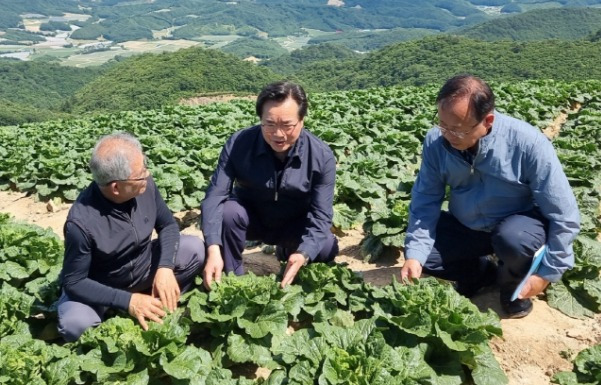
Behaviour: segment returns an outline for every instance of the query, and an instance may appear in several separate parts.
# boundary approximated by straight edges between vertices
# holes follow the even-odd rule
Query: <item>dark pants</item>
[[[536,209],[528,212],[512,215],[504,219],[490,232],[476,231],[464,226],[448,212],[442,212],[437,227],[434,247],[424,266],[424,272],[433,276],[457,282],[476,282],[484,271],[485,255],[496,254],[499,264],[497,281],[500,285],[502,297],[509,296],[527,273],[534,254],[546,241],[546,235],[548,223]]]
[[[104,306],[93,306],[72,300],[63,292],[58,304],[58,331],[68,343],[77,340],[84,331],[90,327],[100,325],[108,308]],[[205,257],[205,246],[203,241],[198,237],[187,235],[180,235],[180,241],[175,261],[174,274],[183,293],[193,284],[195,278],[204,265]],[[160,248],[157,240],[154,240],[152,246],[152,262],[146,275],[130,292],[150,292],[160,257]]]
[[[237,275],[244,274],[242,255],[246,240],[260,240],[265,243],[278,246],[281,252],[278,258],[286,261],[290,255],[297,250],[304,232],[306,223],[305,219],[293,221],[282,227],[269,229],[262,225],[256,216],[235,200],[229,200],[224,203],[223,218],[223,230],[222,235],[224,267],[225,272],[233,272]],[[313,262],[331,262],[338,253],[338,243],[336,237],[330,233],[322,249]]]

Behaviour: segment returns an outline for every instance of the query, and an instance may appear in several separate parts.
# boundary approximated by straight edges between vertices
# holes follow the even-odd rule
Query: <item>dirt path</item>
[[[580,103],[575,102],[570,106],[570,110],[562,112],[556,117],[549,127],[548,127],[542,131],[548,138],[552,140],[558,136],[560,132],[562,126],[567,120],[569,113],[574,113],[579,111],[582,106]]]
[[[538,385],[549,384],[551,375],[560,370],[571,370],[571,365],[565,356],[572,357],[576,353],[589,346],[601,343],[601,314],[594,319],[577,320],[570,318],[551,308],[542,300],[537,299],[532,313],[522,320],[501,319],[504,337],[493,340],[491,346],[502,367],[508,375],[511,385]],[[36,202],[25,194],[0,191],[0,212],[10,213],[17,219],[25,221],[49,228],[62,237],[62,228],[70,205],[66,204],[51,207],[45,202]],[[360,231],[354,230],[340,238],[341,254],[336,261],[348,263],[351,269],[361,271],[366,281],[381,285],[389,283],[393,275],[398,276],[402,262],[400,255],[389,255],[373,264],[364,263],[359,256],[359,245],[362,235]],[[259,248],[246,251],[245,260],[248,268],[258,274],[278,271],[278,264],[272,256],[263,254]],[[498,300],[498,289],[492,288],[472,300],[482,310],[492,309],[501,315]],[[184,230],[189,233],[199,233],[192,227]]]

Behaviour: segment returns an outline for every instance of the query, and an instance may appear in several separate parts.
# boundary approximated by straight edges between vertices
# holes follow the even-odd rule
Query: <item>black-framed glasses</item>
[[[290,123],[278,124],[272,122],[262,123],[261,124],[261,125],[266,131],[271,132],[275,132],[279,129],[285,133],[288,133],[292,131],[299,124],[300,120],[298,120],[294,123]]]

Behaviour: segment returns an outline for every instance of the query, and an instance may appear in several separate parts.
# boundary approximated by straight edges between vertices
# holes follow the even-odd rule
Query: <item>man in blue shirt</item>
[[[244,273],[242,254],[246,240],[258,240],[279,246],[276,253],[279,259],[288,261],[281,284],[282,288],[291,283],[301,267],[308,262],[325,262],[333,260],[338,251],[337,240],[331,232],[336,166],[334,155],[327,145],[303,127],[308,105],[304,90],[298,85],[288,82],[278,82],[265,87],[257,97],[256,112],[261,120],[260,124],[237,132],[229,138],[222,150],[218,164],[202,204],[202,227],[207,247],[207,261],[204,271],[204,283],[208,289],[214,279],[219,282],[222,270],[240,275]]]
[[[533,309],[530,298],[542,292],[550,282],[557,282],[566,270],[572,268],[574,261],[572,242],[578,233],[580,220],[577,203],[551,143],[539,130],[524,122],[502,114],[494,109],[494,94],[485,81],[470,75],[459,75],[448,80],[439,92],[437,99],[439,124],[429,131],[424,141],[422,164],[412,191],[409,223],[405,245],[405,263],[401,272],[401,279],[418,278],[423,271],[431,275],[454,281],[459,292],[469,297],[482,287],[499,281],[501,306],[510,318],[525,317]],[[534,254],[542,245],[547,245],[547,251],[537,272],[528,279],[517,299],[511,302],[511,296],[529,269]],[[440,210],[448,186],[449,212]],[[498,265],[488,256],[494,253],[498,260]]]

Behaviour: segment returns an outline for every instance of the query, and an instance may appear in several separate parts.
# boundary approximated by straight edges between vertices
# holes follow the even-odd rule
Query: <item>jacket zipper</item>
[[[278,186],[279,188],[278,181],[277,170],[274,170],[274,191],[275,189],[274,196],[274,201],[278,201]]]
[[[279,184],[278,181],[278,171],[274,169],[274,191],[275,189],[274,196],[274,201],[278,201]],[[281,171],[282,175],[281,176],[280,183],[283,183],[284,181],[285,174],[286,170],[290,165],[292,161],[292,157],[289,157],[284,167]]]
[[[128,220],[132,228],[135,235],[135,247],[137,248],[139,244],[139,238],[136,229],[132,220],[133,209],[132,207],[132,211],[128,216],[127,214]],[[134,267],[131,258],[129,262],[130,266],[130,278],[133,282],[133,269]]]

